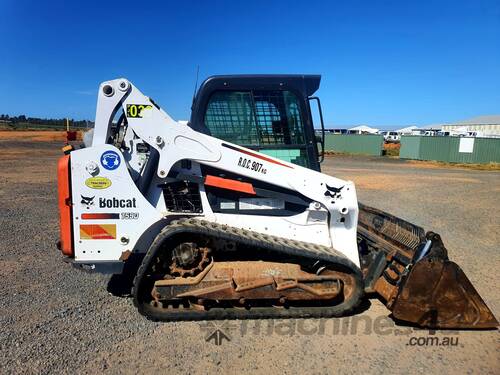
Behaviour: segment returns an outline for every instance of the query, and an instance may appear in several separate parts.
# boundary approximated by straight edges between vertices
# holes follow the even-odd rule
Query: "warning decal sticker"
[[[81,224],[80,227],[80,240],[95,240],[112,239],[116,239],[116,224]]]

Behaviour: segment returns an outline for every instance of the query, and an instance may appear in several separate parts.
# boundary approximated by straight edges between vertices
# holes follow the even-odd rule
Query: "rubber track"
[[[226,319],[300,318],[323,318],[343,316],[352,312],[359,304],[363,295],[363,285],[361,271],[356,265],[339,252],[329,247],[282,238],[196,219],[182,219],[173,222],[162,230],[153,242],[135,276],[132,290],[133,302],[141,314],[152,320],[175,321]],[[141,296],[141,283],[147,271],[161,248],[161,244],[170,237],[181,233],[194,233],[225,240],[232,241],[278,253],[282,255],[289,255],[323,261],[329,263],[338,264],[346,268],[354,275],[356,282],[356,289],[354,295],[348,300],[334,306],[304,307],[296,307],[282,308],[274,307],[228,308],[216,307],[205,310],[167,308],[152,307],[148,302],[143,302]]]

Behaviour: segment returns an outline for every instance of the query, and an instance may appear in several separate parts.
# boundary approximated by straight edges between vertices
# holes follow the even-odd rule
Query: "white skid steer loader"
[[[312,132],[302,125],[310,119],[310,109],[298,92],[301,86],[307,97],[316,90],[305,77],[281,76],[280,89],[263,92],[271,77],[259,76],[239,91],[227,83],[206,98],[203,120],[211,132],[200,130],[191,120],[190,127],[177,122],[127,80],[119,79],[102,83],[99,88],[95,127],[91,145],[78,149],[67,145],[58,165],[60,228],[59,249],[75,267],[101,272],[133,275],[132,297],[139,312],[153,320],[188,320],[242,318],[323,317],[340,316],[354,311],[366,293],[379,293],[396,319],[431,328],[495,328],[498,322],[458,266],[447,259],[447,252],[438,235],[376,209],[358,203],[354,184],[316,171],[306,161],[318,156],[307,140]],[[295,164],[269,155],[274,149],[258,150],[242,146],[252,138],[280,140],[288,146],[288,157],[303,160]],[[233,142],[217,137],[217,132],[231,133]],[[200,95],[192,110],[204,104],[204,95]],[[215,86],[223,80],[207,81],[203,87]]]

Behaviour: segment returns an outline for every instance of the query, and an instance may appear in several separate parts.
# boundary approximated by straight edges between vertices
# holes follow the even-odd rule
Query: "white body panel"
[[[299,193],[313,202],[303,212],[290,216],[260,216],[254,203],[244,202],[245,206],[257,210],[257,215],[222,213],[212,212],[203,184],[199,187],[204,212],[195,216],[202,219],[269,234],[333,247],[359,266],[359,258],[356,237],[358,207],[354,183],[332,177],[243,148],[194,131],[186,125],[177,123],[126,80],[121,79],[103,83],[100,87],[94,135],[92,147],[71,152],[71,172],[73,204],[73,225],[75,236],[75,261],[118,260],[126,250],[146,252],[145,248],[137,248],[137,241],[149,228],[160,220],[172,216],[167,210],[158,183],[171,180],[168,175],[174,171],[202,178],[200,166],[204,165]],[[159,159],[156,173],[147,190],[142,192],[138,188],[145,159],[135,151],[140,140],[158,151]],[[129,148],[123,152],[106,142],[110,134],[111,118],[121,106],[127,115],[128,128],[123,143]],[[93,224],[116,225],[115,238],[103,239],[89,239],[85,231],[80,235],[80,226]],[[101,190],[85,185],[88,178],[108,178],[111,185]],[[116,214],[114,219],[81,219],[84,213]],[[101,199],[128,203],[131,207],[99,207]],[[127,114],[127,105],[141,106],[140,116]],[[79,201],[81,196],[88,198],[94,196],[94,205],[88,207]],[[180,160],[190,160],[193,166],[188,170],[182,170]],[[92,162],[99,167],[98,171],[92,170]],[[116,155],[108,151],[114,151],[120,160],[116,167]],[[104,156],[109,156],[110,164],[103,160]]]
[[[162,218],[162,214],[155,209],[145,198],[137,188],[133,181],[125,163],[122,161],[116,170],[107,170],[99,164],[99,177],[109,178],[112,185],[105,189],[92,189],[85,184],[86,180],[93,177],[86,171],[85,165],[92,161],[99,163],[100,156],[109,149],[119,153],[118,149],[110,145],[97,145],[90,148],[83,149],[71,154],[72,194],[73,198],[73,225],[75,237],[75,259],[80,261],[95,260],[118,260],[122,253],[128,250],[132,251],[139,237],[153,224]],[[81,224],[86,225],[95,224],[116,225],[116,239],[96,239],[88,240],[80,238],[80,228]],[[132,200],[131,205],[136,207],[101,207],[100,200],[114,199],[121,200]],[[96,219],[88,220],[82,218],[82,214],[120,214],[120,219]],[[121,214],[138,213],[138,219],[121,219]],[[82,203],[84,197],[93,198],[90,205]],[[121,237],[126,237],[127,243],[121,241]]]

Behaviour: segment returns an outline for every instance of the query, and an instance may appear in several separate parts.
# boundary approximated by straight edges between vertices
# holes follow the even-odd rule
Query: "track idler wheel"
[[[172,262],[170,266],[170,273],[175,276],[187,277],[196,275],[202,271],[210,261],[209,255],[210,249],[206,247],[201,247],[192,242],[186,242],[180,244],[173,249],[172,254]]]

